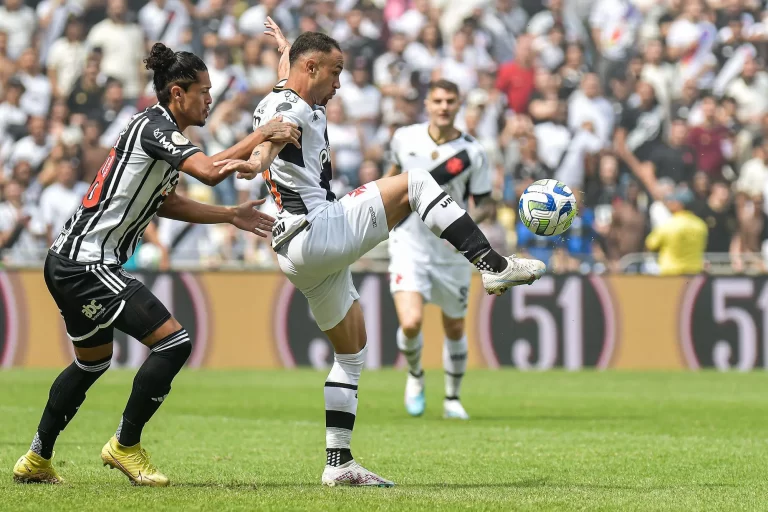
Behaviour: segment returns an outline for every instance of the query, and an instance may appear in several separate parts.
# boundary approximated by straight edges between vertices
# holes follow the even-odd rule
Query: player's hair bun
[[[155,72],[161,71],[166,71],[176,62],[175,52],[162,43],[158,42],[154,44],[146,61],[146,68]]]

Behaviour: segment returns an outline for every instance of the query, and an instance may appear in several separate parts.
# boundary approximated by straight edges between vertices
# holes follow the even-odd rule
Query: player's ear
[[[313,58],[308,58],[305,63],[305,68],[308,74],[310,74],[313,78],[317,71],[318,65],[317,61]]]

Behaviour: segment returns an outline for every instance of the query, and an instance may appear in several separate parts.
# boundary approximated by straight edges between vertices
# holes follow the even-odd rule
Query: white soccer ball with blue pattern
[[[519,202],[519,216],[524,225],[532,232],[537,235],[546,236],[560,235],[570,227],[577,212],[576,199],[570,188],[563,183],[553,179],[543,179],[532,183],[523,193]]]

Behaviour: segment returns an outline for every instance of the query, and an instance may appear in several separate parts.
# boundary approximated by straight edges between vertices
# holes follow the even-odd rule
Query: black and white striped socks
[[[446,399],[459,399],[461,385],[467,365],[468,345],[466,334],[459,340],[452,340],[447,337],[444,338],[443,356],[443,360],[445,376],[445,395]]]

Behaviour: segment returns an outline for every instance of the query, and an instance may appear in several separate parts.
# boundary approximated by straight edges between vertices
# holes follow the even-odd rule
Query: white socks
[[[435,235],[441,236],[446,229],[466,213],[437,183],[428,171],[420,169],[408,171],[408,185],[409,201],[412,211],[417,212],[422,220]]]
[[[423,338],[421,332],[414,338],[407,338],[400,327],[397,332],[397,344],[398,348],[405,357],[408,364],[409,371],[412,375],[417,377],[421,375],[422,371],[421,362],[421,356],[423,344]]]
[[[445,373],[445,391],[447,399],[458,399],[462,380],[466,370],[468,346],[466,334],[460,340],[456,341],[445,338],[443,349],[443,361]]]
[[[326,415],[326,445],[328,449],[349,449],[355,420],[358,402],[357,393],[360,376],[365,360],[367,346],[356,354],[336,354],[334,363],[326,380],[324,392]]]

